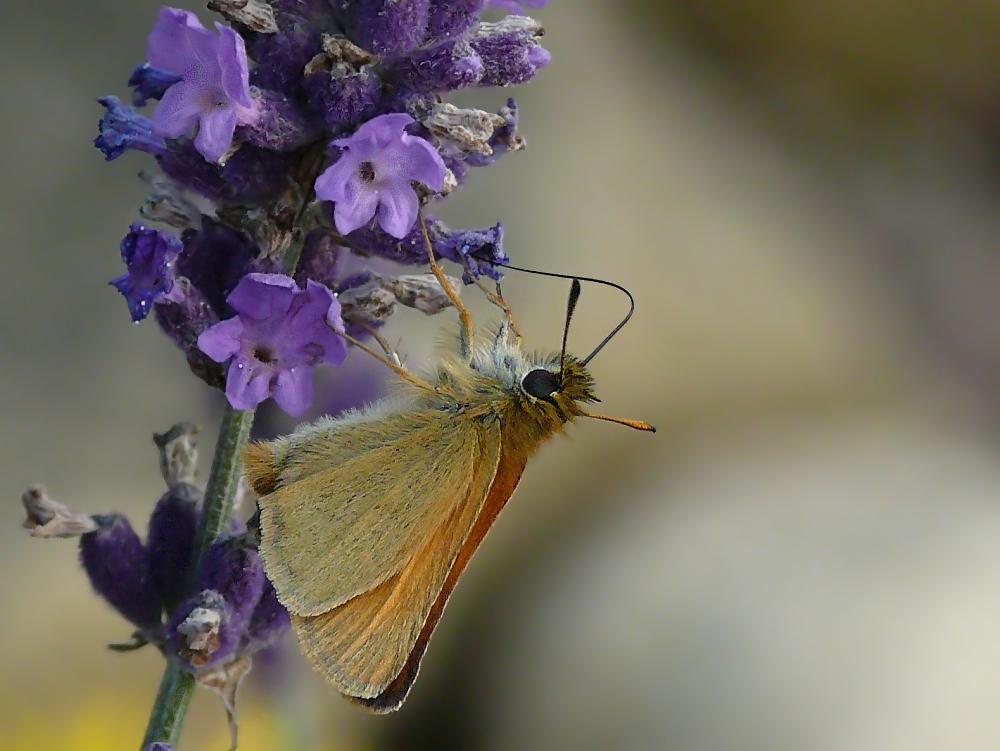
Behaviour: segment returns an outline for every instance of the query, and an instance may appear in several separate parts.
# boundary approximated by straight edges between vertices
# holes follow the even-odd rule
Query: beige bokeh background
[[[655,422],[655,437],[600,423],[577,424],[541,451],[454,598],[409,704],[396,716],[372,719],[345,705],[297,662],[243,692],[242,748],[615,749],[993,749],[1000,744],[995,718],[1000,707],[1000,480],[996,441],[1000,341],[997,122],[1000,14],[988,3],[761,3],[748,0],[660,3],[557,0],[542,12],[554,65],[517,94],[529,150],[478,172],[441,213],[458,226],[506,222],[508,252],[523,265],[613,279],[631,288],[639,303],[636,318],[592,364],[605,411]],[[100,112],[94,96],[118,93],[143,50],[157,4],[106,2],[10,8],[0,29],[4,106],[0,111],[0,212],[3,367],[0,371],[2,475],[9,501],[1,542],[0,749],[129,749],[137,745],[160,673],[157,654],[113,655],[102,645],[126,637],[128,628],[88,591],[70,542],[30,540],[20,528],[19,490],[44,480],[53,496],[86,511],[124,510],[140,525],[161,489],[150,434],[182,418],[201,421],[210,447],[217,404],[150,323],[134,327],[108,279],[120,273],[116,247],[144,193],[135,173],[149,162],[133,153],[108,166],[91,146]],[[511,274],[504,289],[533,347],[559,343],[566,286],[553,280]],[[619,319],[625,304],[613,291],[587,286],[570,341],[583,353]],[[214,697],[200,696],[182,748],[226,748],[224,721]],[[411,366],[427,363],[440,321],[409,318],[401,328]],[[505,91],[475,98],[499,106]]]

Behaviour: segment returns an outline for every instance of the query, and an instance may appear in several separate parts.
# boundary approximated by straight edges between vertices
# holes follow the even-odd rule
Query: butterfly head
[[[519,379],[518,387],[525,406],[541,416],[564,423],[582,414],[581,403],[598,401],[594,392],[594,381],[587,369],[574,357],[568,355],[564,357],[554,356],[544,361],[531,363]]]

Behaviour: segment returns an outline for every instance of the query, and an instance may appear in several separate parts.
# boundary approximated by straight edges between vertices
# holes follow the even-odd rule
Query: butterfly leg
[[[364,321],[358,321],[358,324],[367,331],[380,346],[389,360],[396,366],[400,368],[404,367],[399,358],[398,354],[389,344],[376,327],[371,325]]]
[[[483,291],[491,302],[501,308],[505,315],[505,319],[501,327],[500,331],[505,341],[511,333],[514,335],[515,342],[520,343],[522,339],[522,335],[510,309],[503,298],[500,283],[496,281],[496,294],[492,293],[486,288],[481,279],[477,278],[476,283]]]
[[[449,282],[435,259],[434,251],[422,213],[418,217],[428,254],[431,269],[448,297],[459,312],[460,322],[460,346],[462,358],[466,361],[471,361],[472,355],[474,329],[471,314]]]

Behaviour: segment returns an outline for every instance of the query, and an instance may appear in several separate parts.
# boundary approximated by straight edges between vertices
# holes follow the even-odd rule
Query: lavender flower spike
[[[127,273],[109,282],[125,296],[133,322],[139,322],[146,318],[157,301],[179,302],[184,298],[181,289],[174,281],[174,265],[182,246],[181,241],[172,234],[147,228],[142,223],[136,222],[131,225],[129,234],[121,241],[121,257],[128,269]]]
[[[188,134],[197,123],[200,127],[194,142],[196,148],[208,162],[218,163],[231,146],[236,126],[254,124],[259,116],[258,107],[250,95],[248,63],[243,39],[232,29],[217,23],[218,36],[205,29],[193,13],[164,6],[149,38],[148,57],[151,66],[181,76],[182,80],[166,89],[153,115],[153,132],[168,138],[179,138]]]
[[[334,218],[338,232],[345,235],[369,222],[378,210],[378,222],[386,232],[396,238],[404,238],[416,221],[420,203],[410,181],[418,180],[436,191],[442,191],[447,170],[441,157],[430,143],[405,132],[405,127],[415,121],[409,114],[393,113],[374,118],[365,123],[350,137],[334,140],[333,144],[347,151],[315,181],[316,195],[321,199],[335,202]]]
[[[241,410],[252,409],[272,394],[279,407],[294,417],[303,414],[312,402],[312,367],[323,361],[338,365],[346,358],[346,343],[331,327],[344,331],[339,302],[327,287],[309,279],[304,290],[299,288],[291,278],[283,275],[251,273],[245,276],[227,298],[228,303],[239,315],[216,324],[198,337],[198,347],[215,361],[222,362],[231,358],[226,381],[226,393],[231,406]]]

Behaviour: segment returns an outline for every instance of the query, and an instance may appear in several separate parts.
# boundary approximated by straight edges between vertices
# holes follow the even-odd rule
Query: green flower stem
[[[172,746],[176,746],[196,686],[194,676],[182,668],[176,658],[170,657],[162,679],[142,744],[142,749],[157,741],[169,742]]]
[[[243,469],[243,458],[254,416],[254,410],[241,411],[234,409],[227,404],[223,418],[205,494],[197,545],[194,572],[214,541],[228,526]],[[142,750],[155,741],[166,742],[176,746],[195,687],[194,677],[182,668],[176,658],[170,656],[154,705],[142,744]]]

